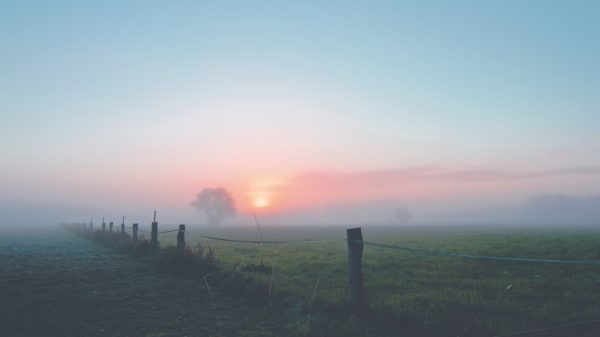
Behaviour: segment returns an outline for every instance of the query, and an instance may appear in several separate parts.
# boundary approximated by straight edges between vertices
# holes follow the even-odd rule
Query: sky
[[[0,1],[0,210],[4,223],[38,223],[126,217],[147,222],[155,208],[166,222],[206,223],[206,217],[190,205],[205,188],[225,188],[233,197],[238,214],[225,222],[231,224],[251,223],[254,212],[267,224],[468,223],[511,224],[521,223],[600,224],[600,53],[600,2],[591,1],[62,1]]]

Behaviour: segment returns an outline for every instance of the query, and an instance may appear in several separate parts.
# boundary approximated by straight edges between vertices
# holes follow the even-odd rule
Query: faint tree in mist
[[[205,188],[197,195],[197,199],[191,203],[197,210],[204,213],[210,225],[219,225],[223,219],[234,216],[236,212],[234,200],[228,191],[223,188]]]

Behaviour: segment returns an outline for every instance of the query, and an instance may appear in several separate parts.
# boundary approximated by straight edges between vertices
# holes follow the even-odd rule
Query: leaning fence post
[[[348,275],[350,290],[350,302],[355,312],[359,312],[365,307],[363,278],[362,271],[362,259],[363,245],[361,227],[355,228],[347,229],[348,261]]]
[[[134,223],[133,225],[132,223],[132,240],[133,242],[137,242],[138,236],[138,223]]]
[[[156,218],[156,211],[154,211],[154,219],[151,226],[151,245],[153,246],[157,246],[158,244],[157,238],[158,234]]]
[[[109,222],[109,232],[112,232],[114,223],[113,222]]]
[[[180,224],[177,236],[177,249],[182,252],[185,250],[185,226],[184,224]]]

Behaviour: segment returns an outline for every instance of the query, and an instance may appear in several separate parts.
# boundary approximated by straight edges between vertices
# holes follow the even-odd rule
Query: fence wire
[[[518,257],[491,256],[470,254],[458,252],[454,253],[421,248],[417,248],[399,244],[388,244],[365,241],[348,240],[350,242],[383,248],[401,250],[423,255],[436,256],[455,257],[477,259],[522,262],[544,263],[559,264],[591,265],[600,266],[600,260],[585,260],[563,259],[550,259],[540,258]]]
[[[400,250],[423,255],[449,257],[454,257],[474,259],[520,262],[556,264],[587,265],[591,265],[600,266],[600,260],[578,259],[552,259],[542,258],[520,257],[494,256],[472,254],[460,252],[448,252],[424,248],[420,248],[399,244],[390,244],[367,241],[348,240],[349,242],[382,248]],[[198,234],[201,237],[208,239],[227,242],[259,244],[283,244],[306,243],[315,243],[337,241],[347,239],[340,239],[318,240],[314,239],[302,240],[250,240],[234,239]],[[172,230],[158,231],[157,234],[164,234],[176,232],[184,232],[187,230],[181,230],[178,228]],[[152,232],[147,230],[139,229],[137,230],[142,233],[151,234]]]
[[[304,243],[314,243],[331,241],[333,240],[298,240],[276,241],[268,241],[246,240],[232,239],[210,236],[205,235],[201,234],[197,234],[204,238],[220,241],[233,242],[239,243],[270,244],[281,244]],[[339,240],[334,240],[337,241]]]

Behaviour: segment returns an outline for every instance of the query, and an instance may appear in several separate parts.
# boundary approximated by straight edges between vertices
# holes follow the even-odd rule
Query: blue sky
[[[134,209],[161,202],[180,205],[204,185],[223,185],[233,190],[256,179],[290,180],[316,170],[347,173],[425,166],[462,170],[471,168],[520,172],[600,166],[600,110],[600,21],[600,3],[593,1],[456,1],[438,2],[364,1],[126,1],[3,1],[0,5],[0,107],[0,152],[3,158],[0,181],[5,186],[2,200],[45,202],[47,194],[60,204],[101,204],[108,209],[115,198]],[[504,196],[524,198],[544,192],[600,194],[598,176],[571,177],[514,190]],[[167,197],[138,201],[149,183]],[[378,199],[410,198],[385,191]]]

